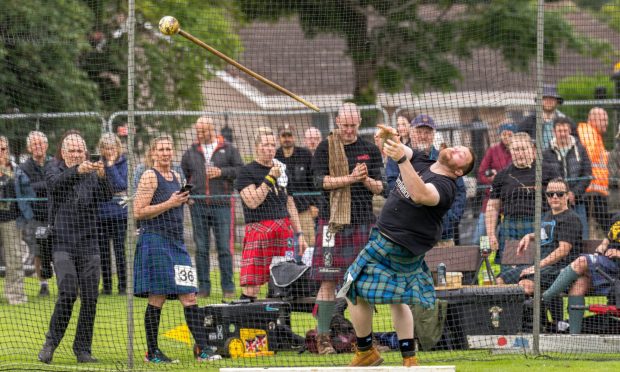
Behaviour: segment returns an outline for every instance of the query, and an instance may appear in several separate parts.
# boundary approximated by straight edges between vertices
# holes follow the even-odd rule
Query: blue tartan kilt
[[[134,264],[134,294],[138,297],[147,297],[150,295],[165,295],[169,298],[174,299],[180,294],[188,294],[197,292],[197,286],[181,285],[177,285],[175,278],[175,265],[192,266],[191,259],[182,241],[175,241],[153,233],[147,232],[141,234],[138,239]]]
[[[588,264],[588,268],[591,276],[592,286],[591,290],[598,295],[604,295],[606,296],[610,294],[612,290],[611,283],[598,272],[595,268],[599,267],[607,274],[613,278],[616,278],[620,276],[620,267],[615,261],[603,255],[584,254]]]
[[[371,304],[405,304],[412,305],[417,304],[427,308],[433,308],[435,301],[435,292],[431,273],[424,259],[424,255],[416,256],[410,251],[386,238],[377,229],[373,228],[368,243],[360,253],[345,274],[345,283],[337,296],[342,297],[346,296],[354,305],[359,297]]]

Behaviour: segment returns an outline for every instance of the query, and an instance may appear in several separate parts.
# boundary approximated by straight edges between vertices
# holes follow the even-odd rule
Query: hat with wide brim
[[[564,100],[559,94],[555,85],[550,84],[547,84],[543,85],[543,92],[542,96],[543,98],[548,97],[555,98],[558,102],[558,104],[563,104]]]

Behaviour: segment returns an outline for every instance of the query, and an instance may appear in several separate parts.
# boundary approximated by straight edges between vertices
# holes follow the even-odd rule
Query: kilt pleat
[[[194,286],[190,286],[176,285],[174,265],[192,266],[191,259],[182,241],[175,241],[153,233],[144,233],[139,236],[137,244],[134,262],[134,292],[137,297],[147,297],[150,295],[166,295],[170,298],[176,298],[177,295],[195,293],[198,289]]]
[[[294,236],[293,230],[289,218],[284,219],[268,220],[247,224],[245,228],[245,235],[243,243],[240,276],[240,282],[241,286],[255,285],[261,285],[268,282],[269,278],[269,267],[273,257],[281,256],[285,256],[287,251],[292,251],[294,248],[293,240]]]
[[[345,295],[355,304],[360,297],[372,304],[407,304],[412,305],[417,304],[427,308],[433,308],[435,301],[435,294],[432,277],[429,269],[424,260],[424,255],[416,256],[405,248],[391,241],[381,234],[377,229],[373,229],[369,241],[350,267],[345,275],[345,283],[339,294],[339,298]]]

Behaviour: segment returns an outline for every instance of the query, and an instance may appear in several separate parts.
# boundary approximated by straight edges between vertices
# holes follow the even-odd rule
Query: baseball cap
[[[411,122],[411,127],[414,128],[418,127],[425,126],[429,127],[433,129],[436,129],[436,125],[433,119],[429,115],[425,114],[423,114],[416,116]]]
[[[278,133],[279,135],[288,134],[294,134],[295,130],[295,129],[291,124],[287,123],[284,124],[284,125],[278,128]]]
[[[505,124],[501,124],[498,128],[498,134],[500,134],[504,131],[510,131],[514,133],[516,133],[518,128],[517,127],[514,123],[503,123]]]

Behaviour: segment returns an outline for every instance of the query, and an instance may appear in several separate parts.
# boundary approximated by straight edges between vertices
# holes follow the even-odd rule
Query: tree
[[[493,1],[475,0],[458,2],[446,0],[431,3],[411,0],[352,0],[348,1],[322,0],[239,0],[240,8],[249,20],[266,20],[275,21],[282,17],[297,16],[306,35],[310,37],[323,33],[339,34],[346,41],[347,51],[354,64],[355,81],[354,98],[359,103],[374,103],[377,90],[397,92],[409,87],[414,93],[431,88],[450,91],[461,75],[454,62],[454,57],[468,58],[474,48],[487,46],[499,50],[510,67],[516,70],[526,70],[536,54],[536,5],[534,1],[497,0]],[[560,13],[547,11],[545,15],[545,60],[552,63],[556,61],[558,49],[564,46],[581,52],[602,53],[601,44],[587,41],[575,34],[569,24],[561,18]]]
[[[64,0],[51,3],[43,0],[5,1],[0,14],[0,114],[90,111],[96,111],[101,108],[97,84],[90,80],[86,71],[79,68],[76,63],[80,55],[88,51],[89,46],[85,36],[90,28],[93,18],[89,9],[80,0]],[[25,150],[25,139],[29,131],[38,127],[47,133],[53,146],[56,137],[62,134],[65,129],[87,123],[91,125],[79,127],[85,135],[99,132],[101,124],[86,118],[68,120],[42,120],[26,119],[0,121],[0,133],[8,137],[14,155],[18,155]]]
[[[98,111],[106,118],[111,112],[127,110],[127,61],[128,49],[126,1],[89,0],[25,1],[12,0],[4,2],[0,17],[0,113],[31,113],[85,111]],[[158,30],[158,21],[164,15],[175,15],[186,30],[227,54],[236,56],[242,47],[235,29],[239,15],[234,3],[214,0],[187,0],[180,6],[178,0],[136,0],[136,109],[148,110],[200,109],[204,98],[201,91],[201,83],[210,76],[205,66],[207,62],[216,70],[224,67],[224,62],[179,36],[165,38]],[[99,138],[100,121],[87,119],[71,120],[39,120],[39,127],[51,137],[59,136],[65,129],[78,127],[91,145]],[[137,120],[138,136],[147,137],[147,128],[174,133],[190,124],[178,118],[163,121]],[[33,120],[22,122],[4,120],[0,125],[1,132],[20,142],[35,126]]]
[[[75,62],[81,54],[90,49],[85,36],[91,26],[92,14],[79,0],[65,0],[56,2],[52,5],[43,0],[4,2],[0,18],[0,113],[19,112],[28,113],[58,111],[88,111],[97,110],[100,106],[96,84],[89,79],[86,72],[76,66]]]
[[[181,27],[217,49],[229,55],[236,55],[240,52],[241,44],[235,29],[237,14],[234,3],[211,0],[187,0],[180,6],[178,1],[168,0],[136,0],[136,109],[141,110],[196,110],[204,107],[200,83],[211,77],[206,67],[206,62],[216,70],[224,67],[224,62],[179,36],[165,37],[158,30],[159,19],[165,15],[173,15],[181,22]],[[109,112],[127,109],[127,52],[126,3],[101,0],[83,0],[93,13],[95,20],[89,33],[91,49],[80,58],[80,65],[100,87],[100,96],[104,109]],[[137,137],[147,138],[147,128],[171,133],[175,133],[191,124],[182,118],[153,121],[153,117],[147,118],[137,117]]]

